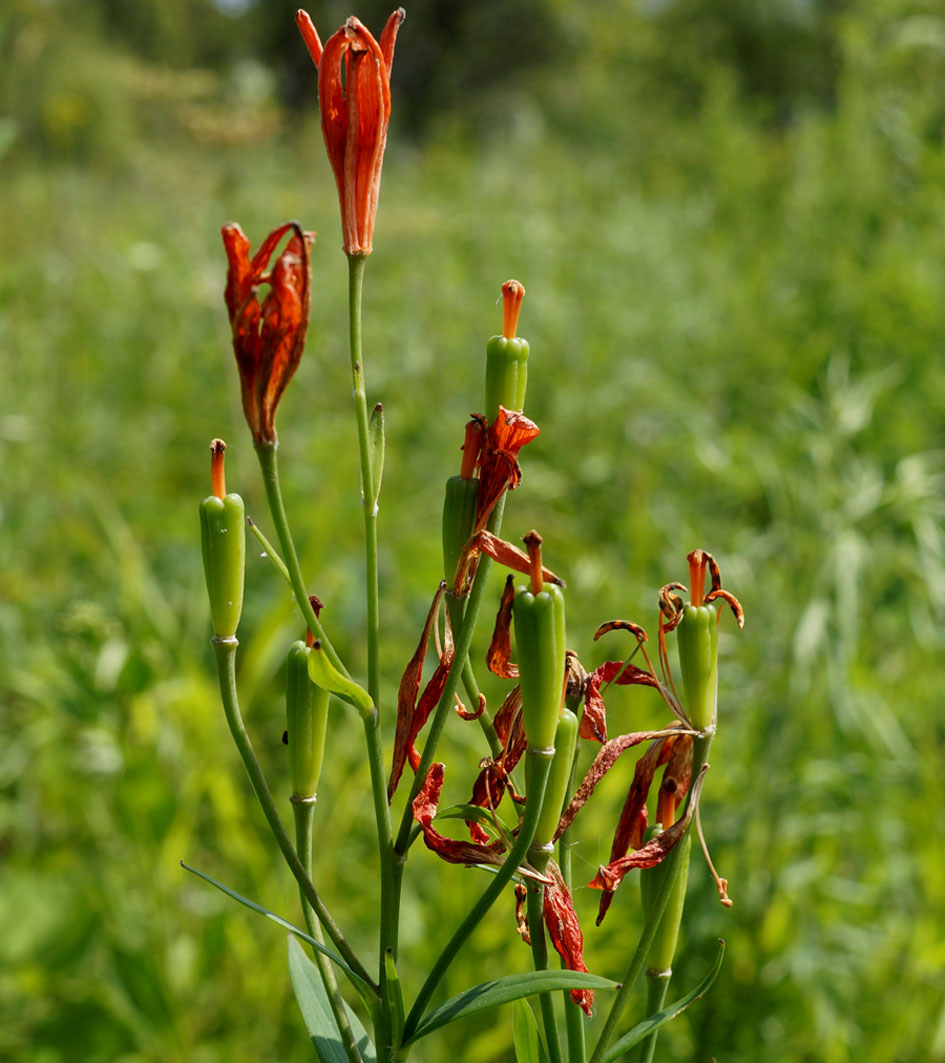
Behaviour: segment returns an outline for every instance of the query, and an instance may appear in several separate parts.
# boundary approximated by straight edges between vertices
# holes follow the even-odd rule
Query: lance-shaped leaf
[[[308,660],[309,676],[316,685],[332,693],[355,707],[362,717],[368,717],[374,710],[374,703],[368,692],[337,669],[329,659],[320,641],[315,639]]]
[[[725,941],[719,938],[720,948],[713,966],[703,980],[691,991],[675,1002],[640,1023],[617,1040],[603,1056],[602,1063],[614,1063],[625,1056],[630,1049],[641,1042],[665,1024],[675,1018],[693,1003],[704,995],[714,982],[721,968],[725,950]]]
[[[496,1006],[537,994],[579,988],[598,990],[615,990],[620,988],[619,983],[592,974],[562,970],[544,970],[506,976],[479,984],[459,994],[428,1013],[413,1030],[405,1029],[405,1047],[448,1024]]]
[[[320,973],[294,938],[290,937],[288,943],[290,976],[295,996],[320,1063],[349,1063],[338,1025],[332,1012]],[[377,1058],[375,1047],[356,1014],[345,1004],[345,1011],[362,1060],[366,1063],[376,1063]]]

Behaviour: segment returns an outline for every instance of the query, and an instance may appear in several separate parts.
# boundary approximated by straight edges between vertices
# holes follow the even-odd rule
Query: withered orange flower
[[[583,957],[583,936],[577,916],[574,910],[571,895],[556,863],[552,860],[546,871],[553,881],[544,887],[543,906],[543,916],[552,945],[567,969],[572,971],[589,972]],[[590,1016],[594,999],[594,991],[586,989],[571,989],[570,994],[572,1000]]]
[[[288,222],[270,233],[254,256],[250,257],[250,243],[237,223],[225,224],[221,231],[228,262],[225,296],[233,337],[233,346],[240,378],[243,409],[255,443],[275,443],[277,437],[274,422],[276,408],[301,359],[306,335],[310,297],[310,250],[316,234],[303,231],[297,222]],[[290,230],[293,235],[270,271],[269,262],[280,240]],[[270,290],[260,304],[258,288],[267,283]]]
[[[323,48],[310,16],[302,9],[296,15],[297,25],[318,71],[318,91],[323,135],[338,189],[342,221],[344,251],[351,256],[371,254],[382,167],[391,110],[390,76],[397,33],[405,17],[404,9],[399,8],[388,18],[379,42],[355,16],[349,17],[343,27],[330,37]]]
[[[507,410],[500,405],[498,416],[487,428],[480,457],[480,471],[476,529],[484,529],[487,521],[498,500],[506,491],[516,489],[523,478],[517,455],[521,448],[540,434],[538,426],[523,414]]]

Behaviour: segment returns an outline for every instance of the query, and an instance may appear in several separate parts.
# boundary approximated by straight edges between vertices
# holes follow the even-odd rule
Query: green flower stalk
[[[296,803],[314,802],[323,761],[330,692],[313,683],[309,674],[309,661],[312,651],[310,643],[314,640],[310,632],[308,642],[298,640],[290,647],[287,664],[286,713],[292,792],[291,800]]]
[[[212,492],[200,505],[201,537],[203,560],[214,636],[218,639],[227,639],[235,636],[242,610],[245,562],[245,513],[243,500],[237,493],[226,494],[224,462],[225,442],[218,438],[211,441],[211,478]]]
[[[565,621],[564,598],[560,587],[543,580],[540,544],[542,540],[537,532],[531,531],[524,538],[531,564],[530,585],[516,588],[513,606],[514,627],[517,641],[524,724],[529,749],[553,749],[560,710],[564,700],[565,639]]]
[[[572,768],[578,733],[578,718],[570,709],[563,707],[558,717],[554,744],[555,750],[541,812],[530,855],[533,864],[539,871],[543,870],[552,851],[554,838],[567,796],[572,774]]]
[[[521,412],[524,408],[529,350],[528,341],[516,335],[519,313],[525,293],[524,287],[517,280],[508,280],[502,287],[504,315],[502,336],[493,336],[487,343],[486,376],[486,415],[491,424],[498,415],[500,405],[509,411]]]

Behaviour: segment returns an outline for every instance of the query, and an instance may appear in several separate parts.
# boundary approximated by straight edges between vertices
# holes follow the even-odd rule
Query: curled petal
[[[518,461],[518,455],[522,447],[540,434],[540,428],[522,413],[507,410],[500,405],[498,416],[488,427],[480,458],[479,498],[477,512],[477,529],[483,529],[494,507],[505,491],[515,489],[521,481],[521,471]]]
[[[581,720],[579,732],[580,737],[605,743],[607,737],[605,704],[601,692],[601,687],[616,680],[617,685],[645,685],[660,689],[660,684],[651,673],[631,664],[621,661],[609,661],[604,663],[588,676],[585,686],[585,708]]]
[[[612,894],[629,871],[638,868],[651,868],[661,863],[685,834],[689,826],[699,799],[707,768],[705,765],[695,783],[691,797],[683,817],[671,826],[650,840],[647,844],[623,857],[599,868],[596,876],[589,884],[590,888],[604,890],[608,894]],[[598,917],[598,926],[602,917]]]
[[[486,530],[480,530],[470,538],[464,547],[457,568],[456,582],[453,589],[454,593],[463,593],[465,585],[468,581],[468,573],[473,563],[483,552],[506,567],[529,576],[531,569],[531,562],[528,554],[512,544],[499,538]],[[563,587],[565,582],[545,567],[541,567],[543,582],[550,582]]]
[[[674,727],[662,730],[630,733],[616,737],[603,745],[586,774],[580,786],[560,819],[554,840],[558,839],[563,832],[569,828],[578,813],[584,806],[592,795],[598,784],[612,767],[622,753],[645,741],[661,740],[678,733],[678,729]],[[647,783],[646,792],[650,789]]]
[[[478,696],[478,702],[476,710],[467,710],[460,699],[458,694],[454,694],[455,703],[454,708],[458,716],[465,721],[471,721],[479,719],[485,711],[487,703],[485,695],[480,692]]]
[[[440,834],[433,826],[444,778],[444,764],[435,762],[430,769],[424,784],[412,803],[414,818],[420,824],[427,847],[447,862],[472,865],[483,864],[498,866],[502,864],[504,847],[500,841],[484,845],[450,839]]]
[[[583,935],[573,905],[570,893],[556,864],[552,860],[547,870],[552,882],[544,887],[543,915],[552,945],[568,970],[584,972],[588,970],[583,957]],[[594,998],[593,990],[573,989],[569,992],[573,1001],[590,1016]]]
[[[492,639],[486,657],[486,664],[490,671],[501,678],[512,679],[519,678],[518,666],[511,662],[511,626],[512,606],[515,592],[514,579],[511,573],[507,577],[495,623]]]

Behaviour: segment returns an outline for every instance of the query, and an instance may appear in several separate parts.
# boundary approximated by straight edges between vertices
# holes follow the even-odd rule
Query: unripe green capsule
[[[309,675],[308,667],[311,650],[303,641],[296,641],[290,647],[287,664],[286,713],[292,792],[292,799],[296,801],[311,800],[315,797],[323,760],[330,693],[314,684]]]
[[[555,751],[545,792],[541,813],[535,835],[533,844],[540,847],[546,846],[552,842],[562,813],[570,779],[578,732],[578,718],[569,708],[562,708],[558,719],[554,743]]]
[[[527,366],[529,347],[527,340],[517,337],[494,336],[488,341],[486,351],[486,415],[491,423],[497,417],[500,405],[510,411],[521,412],[524,408],[527,379]]]
[[[209,496],[200,505],[200,513],[203,560],[210,605],[211,618],[214,635],[219,638],[231,638],[236,634],[242,610],[245,561],[245,516],[243,500],[236,494],[228,494],[223,497]]]
[[[664,972],[671,968],[676,948],[685,901],[691,848],[691,833],[687,832],[678,844],[681,850],[679,870],[658,928],[647,955],[647,967],[654,972]],[[665,860],[655,867],[641,870],[640,882],[643,917],[647,920],[666,880],[667,868]],[[646,841],[662,832],[657,825],[646,833]]]
[[[565,624],[564,599],[561,589],[553,583],[545,583],[541,591],[535,595],[528,587],[521,586],[516,589],[513,605],[513,617],[517,645],[524,724],[528,745],[533,748],[553,748],[564,691],[565,647]]]
[[[676,629],[680,665],[682,676],[685,707],[694,728],[704,730],[712,725],[716,715],[718,627],[717,608],[714,604],[696,606],[690,604],[685,607],[683,615]]]
[[[453,586],[457,568],[462,550],[474,530],[477,508],[479,480],[475,478],[465,478],[460,475],[453,475],[446,482],[442,522],[442,544],[444,567],[444,576],[449,587]]]

